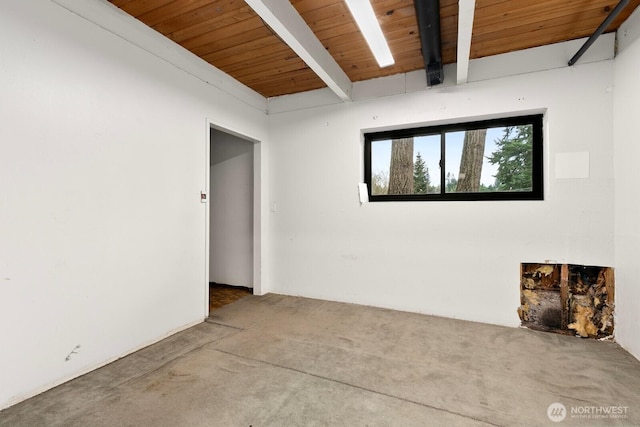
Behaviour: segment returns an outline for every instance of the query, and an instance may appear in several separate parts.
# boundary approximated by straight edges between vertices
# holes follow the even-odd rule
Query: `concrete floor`
[[[615,344],[528,330],[502,327],[347,304],[270,294],[262,297],[250,296],[214,312],[210,320],[84,376],[0,412],[0,426],[306,426],[311,425],[370,426],[599,425],[640,425],[640,363]],[[546,413],[551,403],[561,402],[569,413],[563,422],[552,422]],[[577,418],[570,412],[610,411],[613,405],[623,418],[605,417],[601,412],[598,418]]]

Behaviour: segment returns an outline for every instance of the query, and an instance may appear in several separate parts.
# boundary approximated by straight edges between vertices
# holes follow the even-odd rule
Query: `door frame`
[[[262,175],[262,160],[261,156],[262,148],[260,140],[216,123],[207,118],[206,123],[205,154],[205,176],[204,189],[207,199],[205,206],[205,254],[204,258],[205,288],[205,318],[209,316],[209,289],[210,257],[210,203],[210,172],[211,152],[210,148],[211,140],[211,130],[214,129],[253,143],[253,275],[253,295],[262,295],[266,293],[262,282],[262,214]]]

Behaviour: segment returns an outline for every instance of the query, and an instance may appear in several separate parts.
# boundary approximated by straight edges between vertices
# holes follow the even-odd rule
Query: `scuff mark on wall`
[[[65,357],[65,361],[70,361],[72,357],[74,354],[78,354],[79,353],[78,349],[79,350],[81,346],[80,345],[76,345],[73,350]]]

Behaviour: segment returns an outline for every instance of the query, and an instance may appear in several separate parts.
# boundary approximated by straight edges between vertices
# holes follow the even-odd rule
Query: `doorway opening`
[[[242,297],[253,294],[256,282],[255,278],[256,264],[256,214],[256,191],[255,184],[256,156],[255,152],[257,143],[246,138],[210,126],[209,144],[208,221],[208,272],[209,312]]]
[[[209,311],[210,313],[216,310],[232,303],[247,296],[253,295],[253,290],[254,289],[242,286],[235,286],[210,282],[209,287]]]

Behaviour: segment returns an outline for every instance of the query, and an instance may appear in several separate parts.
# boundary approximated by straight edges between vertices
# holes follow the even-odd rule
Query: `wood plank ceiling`
[[[113,4],[267,98],[317,89],[327,86],[316,74],[243,0],[108,0]],[[473,59],[590,36],[617,4],[619,0],[476,0],[474,21],[469,59]],[[392,67],[379,68],[362,37],[343,0],[290,0],[291,4],[348,77],[353,82],[424,69],[413,0],[371,0],[373,6],[396,62]],[[458,32],[458,0],[440,0],[442,51],[443,64],[455,63]],[[606,30],[614,32],[639,4],[640,0],[631,0],[629,4]]]

